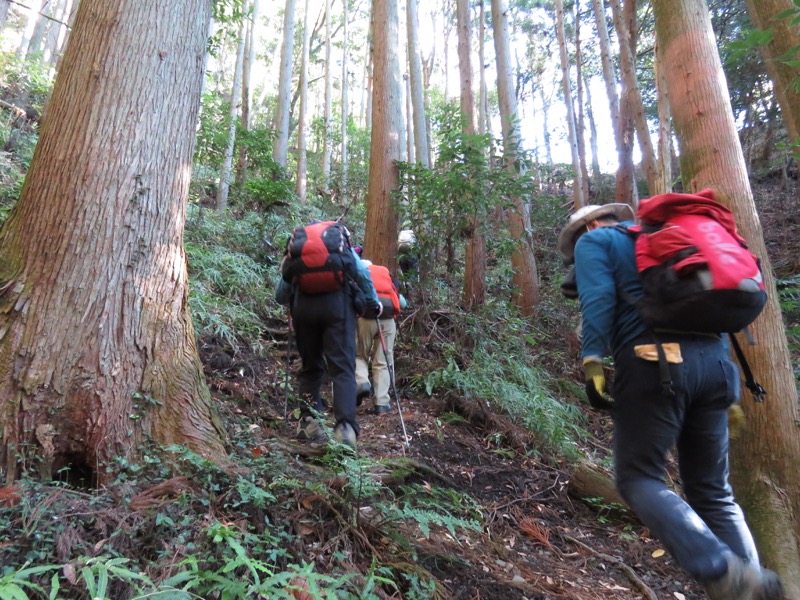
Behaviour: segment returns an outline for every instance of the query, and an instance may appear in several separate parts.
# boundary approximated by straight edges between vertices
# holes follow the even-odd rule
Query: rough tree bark
[[[331,0],[325,0],[325,30],[326,34],[325,47],[325,81],[323,151],[322,162],[323,186],[327,192],[330,188],[330,177],[332,152],[331,125],[333,94],[333,77],[332,52]]]
[[[658,40],[663,45],[661,58],[672,107],[675,127],[680,146],[680,161],[684,190],[695,191],[708,187],[717,190],[720,199],[734,211],[739,227],[755,254],[760,256],[770,299],[764,311],[751,327],[758,345],[743,348],[753,371],[767,391],[766,402],[756,403],[746,390],[742,399],[747,421],[746,430],[732,445],[732,478],[737,498],[745,511],[764,563],[781,574],[789,597],[800,598],[800,480],[797,476],[797,466],[800,462],[800,447],[798,399],[778,298],[736,128],[727,87],[705,0],[653,0]]]
[[[502,123],[505,165],[509,170],[515,171],[516,154],[515,147],[516,141],[519,137],[516,102],[512,80],[508,30],[508,8],[506,0],[491,0],[491,7],[497,67],[498,94]],[[538,276],[530,233],[531,227],[529,206],[519,196],[514,201],[515,206],[509,215],[509,227],[511,239],[516,240],[517,244],[512,256],[513,282],[515,289],[514,301],[523,316],[533,316],[540,299]]]
[[[135,462],[141,444],[148,438],[159,444],[182,444],[213,460],[224,460],[223,433],[204,380],[187,301],[187,279],[183,232],[212,0],[184,0],[175,4],[152,0],[83,0],[41,129],[40,138],[19,200],[0,233],[0,474],[9,482],[24,468],[38,464],[43,479],[62,466],[89,472],[100,484],[112,478],[117,458]]]
[[[402,159],[405,132],[403,119],[402,76],[397,49],[399,45],[399,17],[398,0],[373,0],[373,87],[371,144],[364,254],[374,262],[387,267],[392,272],[396,271],[398,219],[391,195],[398,183],[398,171],[396,162]]]

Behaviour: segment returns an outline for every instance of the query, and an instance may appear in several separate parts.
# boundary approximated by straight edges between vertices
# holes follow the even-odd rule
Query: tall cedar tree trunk
[[[726,83],[705,0],[654,0],[657,36],[663,46],[661,58],[671,101],[676,132],[680,145],[681,171],[685,189],[692,192],[709,187],[717,190],[720,200],[733,210],[740,230],[762,262],[769,298],[767,307],[751,328],[758,345],[744,349],[753,372],[767,390],[766,401],[757,404],[745,389],[742,400],[748,427],[732,445],[731,473],[737,499],[741,503],[756,539],[763,563],[783,575],[789,598],[800,598],[800,480],[797,476],[800,453],[798,398],[777,293],[749,183]]]
[[[478,122],[478,134],[483,135],[489,131],[488,118],[488,93],[486,80],[485,57],[485,5],[484,0],[479,0],[479,99]]]
[[[58,0],[53,11],[54,20],[50,23],[43,46],[42,53],[44,63],[51,66],[55,65],[57,55],[56,55],[60,33],[63,27],[62,23],[65,19],[67,7],[67,0]]]
[[[764,56],[767,70],[774,85],[774,89],[789,136],[793,143],[793,153],[800,156],[800,93],[797,87],[800,71],[797,61],[797,49],[800,45],[800,29],[791,16],[786,16],[787,11],[798,10],[796,3],[791,0],[747,0],[748,11],[756,28],[763,30],[772,30],[772,40],[761,49]],[[783,13],[782,18],[777,17]]]
[[[288,145],[290,125],[291,91],[295,20],[295,0],[286,0],[283,27],[278,92],[275,120],[274,119],[275,138],[273,144],[273,160],[282,166],[287,168],[288,160]]]
[[[40,138],[19,200],[0,232],[0,473],[9,481],[20,475],[21,465],[37,465],[44,480],[62,466],[91,471],[101,484],[112,479],[119,458],[135,463],[141,443],[149,438],[157,444],[181,444],[212,460],[224,461],[223,431],[204,380],[187,300],[188,289],[183,233],[212,0],[187,0],[177,4],[151,0],[83,0],[41,129]]]
[[[620,48],[620,59],[622,78],[625,83],[625,89],[632,111],[632,115],[650,193],[656,188],[657,174],[655,155],[644,110],[642,98],[637,79],[635,62],[637,41],[636,32],[636,0],[611,0]]]
[[[298,134],[297,143],[298,151],[296,171],[296,192],[300,203],[304,205],[307,201],[307,155],[308,103],[309,48],[311,35],[310,0],[305,0],[303,27],[303,38],[301,58],[300,79],[299,87],[300,93],[300,106],[298,124]]]
[[[228,119],[228,134],[225,152],[216,197],[216,209],[219,213],[227,210],[236,137],[237,125],[242,103],[242,75],[245,49],[246,19],[241,19],[237,37],[237,50]]]
[[[246,132],[250,132],[250,115],[253,102],[252,75],[253,66],[256,60],[256,46],[257,42],[256,31],[260,14],[260,0],[252,0],[245,39],[245,50],[243,61],[241,84],[241,92],[242,96],[240,118],[241,129]],[[247,174],[247,144],[240,144],[238,154],[235,181],[238,188],[243,187]]]
[[[23,8],[27,11],[26,20],[26,24],[15,55],[18,60],[23,60],[26,58],[30,44],[38,19],[39,12],[44,8],[45,4],[48,0],[33,0],[30,4]]]
[[[564,11],[563,0],[556,0],[556,32],[559,46],[562,77],[562,86],[565,99],[567,121],[572,163],[575,173],[573,184],[573,202],[576,209],[582,207],[586,201],[584,194],[583,171],[581,164],[577,126],[574,111],[569,74],[569,63],[566,42],[563,15]]]
[[[402,77],[397,49],[399,48],[399,17],[398,0],[373,0],[373,78],[372,121],[366,226],[363,254],[375,263],[385,266],[393,273],[396,269],[398,220],[392,195],[398,184],[398,171],[396,162],[402,159],[402,142],[405,135],[403,118]]]
[[[50,18],[53,13],[53,4],[52,0],[45,0],[41,10],[36,16],[36,22],[30,38],[26,54],[26,58],[30,59],[35,55],[42,53],[42,46],[48,27],[51,22]]]
[[[349,105],[348,90],[349,86],[348,67],[348,11],[347,2],[342,2],[343,6],[342,10],[343,20],[342,63],[341,90],[341,175],[340,191],[341,201],[343,206],[349,206],[347,184],[348,186],[348,131],[347,127],[349,118]]]
[[[322,160],[323,186],[326,193],[330,188],[330,180],[332,149],[331,130],[332,106],[333,98],[332,45],[332,29],[331,0],[325,0],[325,70],[324,74],[325,78],[324,115],[323,132],[323,153]]]
[[[504,146],[504,156],[506,168],[515,172],[516,155],[515,140],[519,139],[518,125],[515,120],[517,113],[516,100],[513,91],[508,30],[508,8],[506,0],[491,0],[491,8],[497,66],[498,95]],[[510,238],[518,242],[512,255],[513,283],[516,289],[514,301],[523,315],[528,316],[533,315],[540,299],[537,269],[530,235],[531,227],[529,207],[520,197],[514,197],[515,208],[509,213],[509,224]]]
[[[598,132],[594,116],[592,100],[590,91],[591,85],[585,86],[586,98],[586,103],[585,103],[587,118],[589,122],[591,157],[591,171],[595,181],[600,182],[602,176],[599,161],[599,141]]]
[[[485,280],[486,266],[485,237],[482,224],[485,220],[482,209],[476,209],[474,214],[470,216],[467,234],[465,258],[465,270],[462,301],[465,308],[471,309],[484,303],[486,292]],[[474,96],[471,57],[469,0],[456,0],[456,6],[458,50],[460,81],[460,105],[463,121],[463,133],[468,136],[475,136]]]
[[[407,123],[406,132],[406,156],[408,164],[414,164],[416,161],[416,157],[414,137],[414,122],[410,78],[407,73],[403,75],[405,91],[405,122]]]
[[[419,46],[417,0],[407,0],[407,27],[410,83],[413,112],[413,128],[410,121],[408,126],[413,129],[416,160],[426,168],[430,167],[429,158],[429,145],[427,133],[424,101],[422,69]]]

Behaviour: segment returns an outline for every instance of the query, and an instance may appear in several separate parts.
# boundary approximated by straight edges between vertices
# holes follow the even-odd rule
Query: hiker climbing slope
[[[781,583],[776,574],[761,568],[755,544],[728,481],[728,438],[727,409],[738,399],[740,384],[736,366],[730,359],[726,343],[718,334],[671,331],[658,333],[673,393],[666,393],[662,381],[662,362],[653,331],[645,324],[635,304],[644,294],[634,251],[635,239],[616,224],[634,218],[631,208],[624,204],[583,206],[573,214],[559,236],[559,250],[567,259],[574,258],[582,317],[582,354],[588,399],[595,408],[610,409],[614,427],[614,456],[616,483],[621,495],[652,533],[661,540],[679,565],[699,580],[713,600],[777,600],[783,597]],[[668,455],[677,446],[684,500],[665,485],[664,478]],[[613,394],[607,389],[602,357],[613,355],[615,371]]]
[[[390,367],[394,366],[393,351],[396,334],[396,319],[402,309],[406,308],[406,300],[399,292],[399,283],[385,266],[375,265],[367,260],[361,260],[368,268],[379,299],[383,306],[380,316],[368,309],[358,321],[356,347],[356,375],[358,404],[365,397],[372,393],[372,387],[369,380],[369,364],[371,359],[374,390],[374,413],[379,414],[391,412],[389,392],[391,381]]]
[[[323,410],[320,388],[326,369],[333,385],[334,438],[355,448],[359,429],[356,418],[355,352],[356,314],[370,308],[379,313],[382,309],[368,271],[351,248],[347,229],[338,222],[327,221],[296,228],[289,240],[281,267],[282,276],[276,287],[275,297],[280,304],[289,306],[294,325],[297,347],[303,364],[299,373],[299,392],[303,401],[297,435],[300,439],[316,442],[324,441],[325,435],[317,417]]]

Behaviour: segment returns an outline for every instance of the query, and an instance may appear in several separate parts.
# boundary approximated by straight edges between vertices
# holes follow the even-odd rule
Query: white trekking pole
[[[383,353],[389,370],[391,385],[396,402],[403,433],[405,446],[410,447],[409,439],[403,417],[399,396],[397,392],[395,380],[395,374],[393,360],[390,360],[389,355],[380,324],[380,319],[376,316],[376,323]]]

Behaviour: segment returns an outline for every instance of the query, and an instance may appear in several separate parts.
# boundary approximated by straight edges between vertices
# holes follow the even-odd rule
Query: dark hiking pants
[[[661,342],[672,341],[680,343],[683,363],[670,365],[674,398],[662,392],[658,362],[636,358],[633,346],[653,342],[651,335],[635,341],[615,355],[615,382],[613,388],[614,453],[617,488],[633,510],[682,567],[703,582],[722,576],[726,570],[726,555],[732,553],[753,564],[758,564],[757,551],[741,510],[734,500],[729,481],[727,408],[738,398],[740,385],[738,371],[722,341],[717,336],[677,334],[668,336],[661,334]],[[680,478],[686,501],[669,489],[664,480],[668,452],[677,447]]]
[[[302,366],[298,376],[300,395],[307,399],[318,411],[322,409],[320,390],[326,370],[333,384],[333,414],[335,423],[348,422],[359,433],[356,417],[355,351],[356,320],[351,297],[342,290],[330,293],[315,295],[297,294],[292,307],[292,314],[298,351],[302,361]]]

